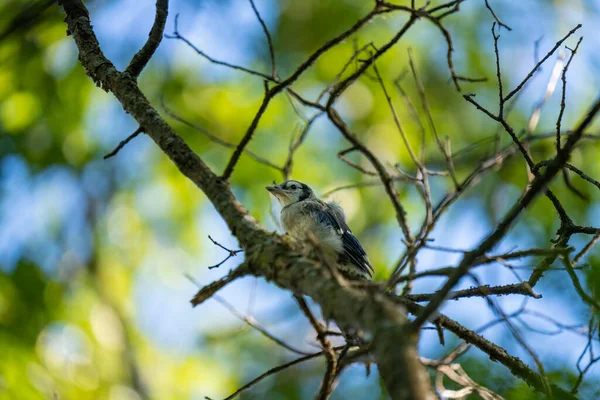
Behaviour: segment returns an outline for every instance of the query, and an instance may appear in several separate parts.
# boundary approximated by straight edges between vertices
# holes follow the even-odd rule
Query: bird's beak
[[[284,195],[285,193],[286,192],[277,185],[272,185],[274,186],[267,186],[266,189],[268,191],[274,195],[276,196],[279,195]]]
[[[270,186],[265,187],[273,196],[277,198],[280,203],[285,204],[289,201],[289,196],[288,192],[283,189],[278,185],[274,185]]]

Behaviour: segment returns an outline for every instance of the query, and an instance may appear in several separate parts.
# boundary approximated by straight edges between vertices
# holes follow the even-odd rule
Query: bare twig
[[[561,101],[559,113],[556,124],[556,146],[557,152],[560,151],[561,145],[561,139],[560,139],[562,120],[563,116],[566,105],[566,75],[569,67],[578,49],[583,37],[580,37],[575,47],[572,51],[569,59],[563,69],[561,77],[562,82]]]
[[[411,50],[409,48],[408,52],[409,64],[413,77],[418,89],[419,96],[421,100],[422,106],[426,113],[428,124],[440,151],[444,156],[446,160],[446,165],[455,187],[458,187],[458,182],[455,175],[455,170],[451,154],[441,140],[438,133],[431,111],[424,86],[417,72],[412,56]]]
[[[567,33],[567,35],[560,39],[550,51],[545,55],[519,84],[509,93],[503,98],[504,102],[508,101],[511,98],[522,89],[522,88],[533,75],[542,64],[556,51],[562,44],[565,41],[583,25],[579,24],[577,26]]]
[[[107,154],[102,158],[105,159],[105,160],[114,156],[128,143],[137,136],[145,130],[141,127],[138,127],[134,132],[125,139],[120,142],[114,150]]]
[[[493,286],[485,285],[473,287],[466,289],[450,292],[446,298],[450,300],[456,300],[467,297],[486,297],[490,295],[500,296],[516,294],[523,295],[535,298],[541,298],[541,295],[534,293],[530,285],[526,281],[518,284],[511,284],[499,286]],[[431,293],[429,294],[416,294],[406,295],[402,296],[416,302],[430,301],[437,293]]]
[[[227,141],[212,133],[207,129],[204,128],[185,119],[173,111],[164,103],[163,99],[161,99],[161,106],[164,112],[171,118],[183,124],[196,131],[201,133],[213,142],[227,148],[236,148],[237,144]],[[277,170],[281,172],[282,168],[254,152],[246,148],[243,152],[256,161],[269,167]]]
[[[466,328],[455,321],[442,314],[438,314],[435,319],[440,325],[468,343],[478,348],[485,353],[492,359],[497,361],[506,366],[514,375],[518,376],[530,385],[539,390],[545,390],[545,385],[541,376],[529,368],[523,361],[516,357],[512,356],[503,348],[491,342],[479,334]],[[406,307],[411,314],[419,315],[423,314],[424,307],[412,302],[407,299],[397,298],[398,302]],[[554,396],[561,395],[563,399],[577,400],[563,389],[551,384],[550,387]]]
[[[246,263],[243,263],[228,273],[228,275],[200,289],[196,294],[191,301],[193,307],[198,306],[211,297],[218,291],[228,284],[237,279],[249,273]]]
[[[265,23],[257,9],[255,5],[254,0],[249,0],[251,6],[262,28],[266,38],[268,46],[270,57],[272,73],[271,76],[276,82],[278,79],[276,69],[276,65],[275,58],[271,36],[267,27]]]
[[[406,74],[403,74],[397,78],[394,83],[401,96],[404,100],[410,113],[412,118],[419,127],[421,135],[420,157],[420,161],[423,165],[425,162],[425,158],[426,136],[425,127],[420,117],[416,107],[414,103],[400,84],[401,81]]]
[[[312,126],[317,119],[323,115],[321,111],[320,113],[316,114],[307,121],[305,122],[304,126],[301,131],[296,140],[292,139],[290,143],[288,155],[282,169],[282,173],[285,180],[289,179],[292,170],[293,164],[293,158],[296,152],[304,142]]]
[[[379,186],[382,184],[380,180],[371,180],[373,181],[362,182],[340,186],[332,189],[324,193],[323,193],[322,197],[325,198],[329,197],[333,194],[342,190],[355,189],[366,187]]]
[[[583,179],[597,187],[599,190],[600,188],[600,182],[592,178],[576,167],[569,163],[566,163],[564,167],[574,172],[578,175]]]
[[[425,308],[423,314],[419,315],[413,323],[414,328],[418,328],[437,309],[444,300],[446,296],[462,276],[466,274],[474,261],[494,246],[505,236],[509,229],[523,211],[547,186],[564,165],[567,161],[572,150],[581,137],[584,131],[591,123],[600,109],[600,99],[597,99],[590,108],[585,118],[581,121],[567,141],[564,146],[544,172],[536,177],[524,194],[511,208],[497,226],[495,230],[491,233],[472,251],[465,255],[457,268],[437,294]]]
[[[236,390],[235,392],[225,398],[224,400],[231,400],[238,396],[242,392],[248,389],[264,379],[265,378],[286,369],[295,365],[324,355],[323,351],[315,353],[309,355],[298,358],[289,362],[270,369],[244,385]]]
[[[534,132],[539,122],[542,109],[546,103],[550,98],[554,92],[560,75],[561,69],[563,68],[565,56],[562,50],[559,54],[551,73],[550,77],[546,86],[546,90],[542,98],[536,105],[530,117],[528,124],[528,133]]]
[[[208,267],[209,270],[212,269],[220,267],[223,264],[231,258],[236,256],[238,253],[243,252],[243,249],[233,250],[227,248],[222,245],[214,240],[209,234],[208,236],[209,240],[215,245],[228,252],[229,252],[228,256],[220,262],[218,264],[211,266]]]
[[[564,166],[561,172],[562,172],[563,180],[564,182],[566,187],[578,197],[584,201],[588,201],[589,200],[589,196],[585,193],[583,192],[574,185],[571,180],[568,169]]]
[[[259,332],[263,335],[277,344],[282,347],[292,352],[302,355],[309,355],[310,353],[300,350],[286,343],[282,340],[276,337],[270,333],[255,320],[254,318],[242,315],[236,308],[220,296],[215,294],[210,298],[215,300],[224,307],[232,314],[237,318],[244,322],[251,327]]]
[[[582,258],[587,254],[600,239],[600,232],[598,232],[574,258],[573,261],[573,265],[577,265]]]
[[[577,275],[569,258],[565,256],[562,259],[563,263],[576,291],[583,301],[587,303],[594,308],[596,312],[600,311],[600,303],[595,299],[586,293],[581,284]]]
[[[317,398],[319,400],[327,400],[333,390],[337,371],[338,358],[336,354],[333,346],[326,336],[326,329],[316,318],[311,311],[303,297],[295,294],[295,298],[302,312],[307,318],[317,333],[317,338],[327,359],[327,368],[322,381]]]
[[[270,76],[261,72],[253,70],[213,58],[197,47],[185,37],[180,34],[178,27],[178,22],[179,14],[176,14],[174,22],[174,30],[172,34],[165,34],[164,37],[168,39],[173,39],[180,40],[186,44],[198,54],[214,64],[224,66],[236,70],[240,71],[263,78],[264,79],[270,80],[274,79]]]
[[[155,19],[147,40],[143,47],[135,54],[125,71],[127,73],[136,78],[138,77],[156,51],[162,39],[168,13],[168,0],[156,0],[156,12]]]
[[[499,26],[503,27],[509,31],[513,30],[508,26],[506,24],[502,23],[493,10],[489,4],[488,0],[485,0],[485,3],[486,7],[490,12],[496,22]]]
[[[359,164],[349,159],[345,156],[347,154],[359,150],[355,147],[351,147],[351,148],[346,149],[339,152],[337,156],[341,160],[350,166],[356,169],[364,174],[371,176],[377,176],[377,172],[369,170],[363,167]]]
[[[240,157],[246,146],[250,142],[262,116],[266,110],[270,102],[274,95],[274,91],[269,89],[266,81],[265,80],[264,91],[264,95],[262,103],[242,139],[236,147],[221,177],[223,180],[227,181],[230,177]]]

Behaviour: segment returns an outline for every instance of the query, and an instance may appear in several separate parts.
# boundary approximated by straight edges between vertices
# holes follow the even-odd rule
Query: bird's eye
[[[297,188],[298,187],[294,184],[293,184],[289,187],[293,190],[296,190]]]

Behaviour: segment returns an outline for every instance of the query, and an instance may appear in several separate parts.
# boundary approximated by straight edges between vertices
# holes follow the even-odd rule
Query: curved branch
[[[150,60],[162,40],[165,26],[168,14],[168,0],[156,0],[156,11],[155,20],[151,29],[148,40],[140,50],[134,56],[125,71],[132,76],[137,78]]]
[[[407,331],[407,321],[405,316],[392,300],[383,294],[379,285],[369,284],[363,288],[343,287],[332,276],[328,269],[312,258],[308,258],[288,239],[263,230],[236,199],[226,181],[216,175],[166,123],[140,90],[132,76],[118,71],[102,52],[91,25],[88,13],[81,0],[63,0],[62,5],[67,16],[66,21],[69,33],[73,35],[79,51],[79,59],[89,76],[105,90],[113,93],[125,109],[145,130],[148,135],[173,162],[179,170],[202,190],[223,218],[245,252],[247,271],[257,276],[262,276],[283,288],[310,296],[322,307],[324,314],[341,324],[359,327],[370,333],[376,346],[375,357],[382,377],[391,397],[395,399],[425,400],[433,396],[429,377],[425,369],[420,363],[416,347],[417,335]],[[290,83],[283,81],[280,91]]]

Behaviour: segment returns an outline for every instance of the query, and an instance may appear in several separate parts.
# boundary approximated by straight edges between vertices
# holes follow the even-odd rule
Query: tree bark
[[[367,332],[373,339],[376,361],[390,396],[394,399],[419,400],[435,399],[427,372],[419,360],[416,348],[416,335],[407,333],[407,321],[404,312],[375,284],[368,284],[363,287],[349,287],[339,284],[322,264],[307,256],[286,238],[263,230],[243,206],[236,200],[228,184],[211,171],[207,166],[172,129],[152,106],[140,90],[133,74],[118,71],[102,52],[91,25],[88,12],[80,0],[63,0],[61,3],[67,16],[68,33],[73,35],[79,51],[79,59],[88,74],[98,86],[114,94],[123,107],[139,124],[148,135],[174,163],[180,171],[203,191],[226,222],[233,235],[237,237],[244,250],[246,259],[244,264],[250,273],[270,280],[280,287],[297,293],[307,295],[320,304],[325,314],[330,316],[341,325],[355,326]]]

